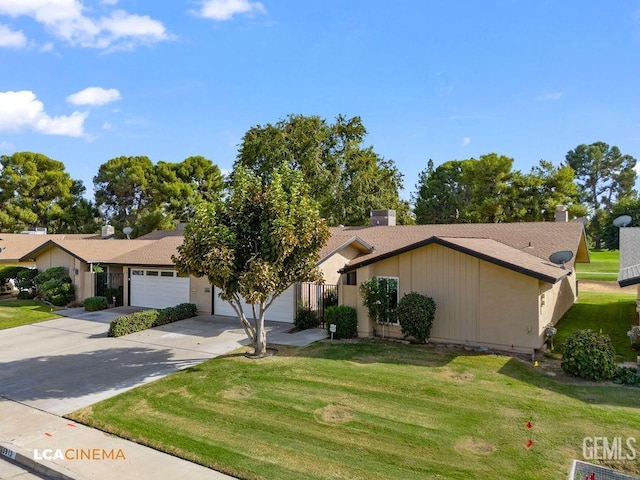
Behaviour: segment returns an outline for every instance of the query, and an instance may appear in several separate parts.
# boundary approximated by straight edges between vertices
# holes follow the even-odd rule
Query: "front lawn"
[[[242,478],[261,479],[529,479],[566,478],[572,458],[582,458],[583,437],[637,437],[640,410],[639,389],[606,384],[563,384],[522,360],[496,355],[474,355],[460,349],[368,341],[345,343],[324,341],[302,349],[282,348],[276,356],[252,361],[239,354],[217,358],[71,414],[70,418]],[[640,464],[635,460],[615,463],[616,468],[640,474]]]
[[[631,294],[588,292],[580,292],[578,300],[557,324],[558,331],[554,340],[555,347],[560,349],[565,340],[570,334],[579,329],[589,329],[609,335],[620,361],[635,361],[638,354],[631,347],[627,333],[632,325],[638,325],[638,314],[636,310],[636,294]]]
[[[590,250],[590,263],[576,263],[575,267],[578,280],[617,281],[619,269],[619,251],[595,250]]]
[[[13,327],[54,319],[60,317],[52,312],[57,308],[38,301],[28,300],[9,299],[0,301],[0,330]]]

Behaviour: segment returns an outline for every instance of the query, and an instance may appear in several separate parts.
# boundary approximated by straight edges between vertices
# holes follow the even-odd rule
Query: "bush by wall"
[[[15,281],[16,286],[19,290],[18,297],[20,299],[33,299],[36,294],[34,279],[40,272],[35,268],[33,269],[28,269],[22,270],[17,273],[16,282]]]
[[[316,312],[307,307],[299,307],[296,313],[296,317],[294,321],[294,324],[297,328],[302,329],[319,328],[320,322]]]
[[[436,307],[435,301],[431,298],[416,292],[412,292],[404,295],[400,301],[396,310],[396,318],[400,324],[402,332],[406,337],[411,336],[421,343],[427,343],[431,330],[435,315]]]
[[[107,298],[100,296],[96,296],[94,297],[90,297],[85,299],[83,304],[85,311],[91,312],[92,311],[96,311],[106,309],[108,308]]]
[[[352,338],[357,335],[357,312],[355,308],[347,306],[341,305],[328,307],[325,311],[325,322],[327,333],[330,333],[330,324],[336,324],[336,331],[333,335],[333,339]]]
[[[149,310],[137,312],[116,318],[112,321],[108,332],[108,336],[113,337],[117,337],[140,331],[184,319],[194,317],[198,309],[195,304],[184,303],[176,306],[158,310]]]
[[[75,299],[75,289],[65,267],[52,267],[36,275],[33,280],[37,294],[42,296],[46,300],[57,306],[64,306]]]
[[[614,383],[626,385],[635,385],[640,386],[640,370],[636,367],[617,367],[613,380]]]
[[[561,366],[565,372],[578,377],[600,381],[610,379],[613,377],[616,371],[615,352],[609,337],[589,330],[577,330],[567,338],[564,344]]]

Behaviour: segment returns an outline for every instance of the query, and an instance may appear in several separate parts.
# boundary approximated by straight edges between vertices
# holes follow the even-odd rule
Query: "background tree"
[[[20,152],[9,156],[4,155],[0,157],[0,230],[7,232],[18,232],[33,227],[46,227],[50,233],[64,232],[71,233],[90,231],[95,227],[94,211],[90,203],[83,198],[84,189],[82,182],[71,179],[62,162],[51,159],[41,154],[29,152]],[[79,215],[75,219],[70,217],[75,214]]]
[[[106,222],[114,226],[119,234],[125,226],[136,227],[139,218],[147,212],[147,207],[152,199],[152,189],[155,179],[154,165],[148,157],[144,156],[129,157],[121,156],[112,159],[101,165],[94,179],[96,205],[101,211]]]
[[[264,172],[261,176],[240,164],[236,166],[228,186],[228,194],[224,200],[199,204],[192,219],[186,225],[183,244],[178,248],[179,255],[173,259],[180,272],[208,278],[209,282],[220,289],[220,297],[232,306],[254,348],[254,355],[261,356],[266,353],[266,333],[264,329],[264,315],[275,299],[294,283],[319,281],[321,276],[316,264],[320,250],[328,239],[329,231],[318,210],[318,203],[311,198],[301,173],[284,164],[271,172]],[[252,305],[251,313],[244,310],[244,298]]]
[[[629,215],[632,219],[631,223],[627,226],[634,227],[640,227],[640,199],[636,196],[627,196],[611,206],[610,210],[603,214],[600,220],[602,236],[601,236],[602,246],[612,250],[619,248],[619,228],[613,225],[613,220],[619,216],[624,215]]]
[[[224,188],[223,176],[218,166],[202,156],[191,156],[178,163],[158,162],[156,166],[156,175],[154,189],[154,204],[163,210],[167,216],[179,221],[187,221],[192,215],[194,211],[194,205],[200,200],[211,202],[219,198]]]
[[[603,224],[601,220],[612,207],[615,202],[625,197],[635,195],[634,187],[636,179],[635,165],[637,160],[629,155],[623,155],[617,146],[610,146],[603,142],[596,142],[589,145],[583,144],[570,151],[566,155],[566,162],[574,169],[582,201],[589,206],[590,221],[587,227],[587,231],[597,249],[602,247]]]
[[[393,161],[385,160],[374,152],[372,148],[362,146],[367,132],[359,117],[348,118],[337,116],[335,123],[330,124],[318,116],[289,115],[286,119],[273,124],[253,127],[244,135],[235,165],[244,165],[259,175],[270,172],[284,161],[293,169],[301,172],[310,189],[310,195],[319,203],[320,213],[332,225],[344,224],[355,225],[368,225],[370,209],[395,209],[399,224],[412,222],[408,203],[400,199],[399,192],[402,187],[402,174],[396,169]]]
[[[513,159],[495,154],[482,155],[479,159],[457,160],[446,162],[435,168],[431,159],[426,169],[420,174],[420,178],[414,198],[416,222],[421,224],[438,223],[482,223],[554,220],[556,205],[568,205],[571,216],[583,216],[586,210],[578,203],[578,191],[574,181],[574,174],[571,168],[566,166],[554,167],[550,162],[542,161],[527,174],[513,169]]]

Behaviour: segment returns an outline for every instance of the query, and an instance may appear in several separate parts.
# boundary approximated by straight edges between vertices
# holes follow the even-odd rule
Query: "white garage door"
[[[282,295],[275,300],[267,310],[265,316],[265,320],[293,323],[294,319],[294,287],[292,286],[285,291]],[[219,291],[216,287],[214,297],[214,312],[216,315],[231,316],[237,316],[235,312],[229,303],[219,298],[217,294]],[[245,314],[249,319],[253,315],[251,308],[247,303],[243,307]]]
[[[188,277],[178,277],[176,270],[166,269],[131,268],[130,285],[130,306],[154,308],[165,308],[189,302],[189,287],[190,285]]]

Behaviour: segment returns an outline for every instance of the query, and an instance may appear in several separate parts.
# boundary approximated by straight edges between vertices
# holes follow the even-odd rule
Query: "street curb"
[[[27,450],[21,448],[14,445],[7,447],[6,444],[0,444],[0,458],[26,468],[34,473],[42,475],[53,480],[87,480],[86,477],[81,476],[70,471],[64,467],[48,460],[38,461],[34,460],[31,453]]]

